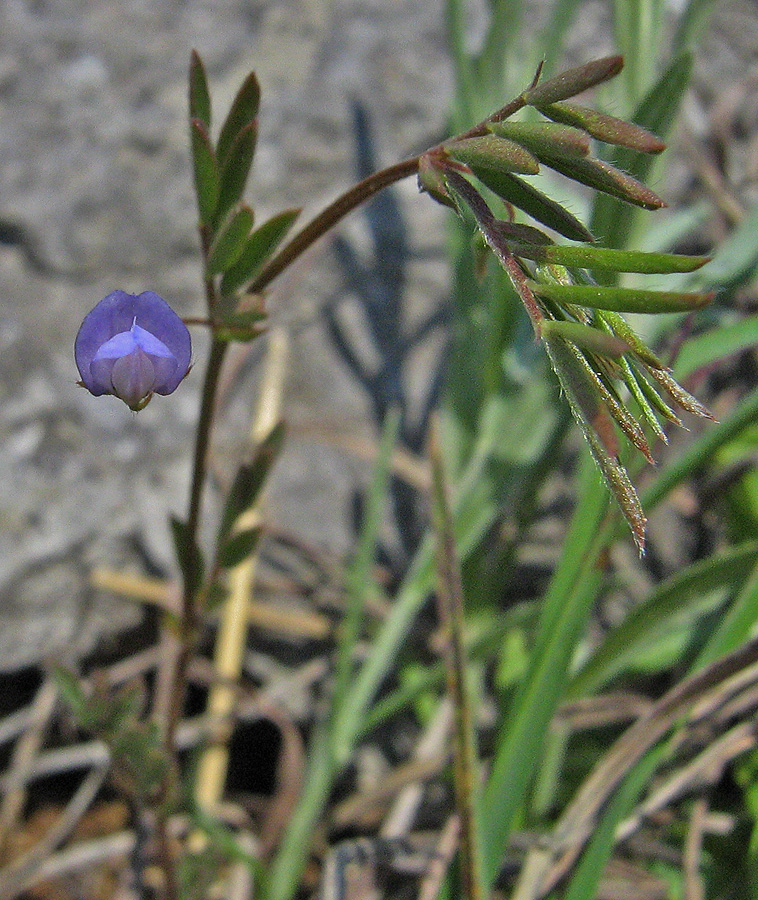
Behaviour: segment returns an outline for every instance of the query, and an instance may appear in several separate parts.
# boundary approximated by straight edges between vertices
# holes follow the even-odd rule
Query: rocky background
[[[260,219],[286,206],[305,205],[307,217],[354,180],[350,103],[358,98],[369,111],[380,165],[417,151],[443,136],[452,86],[440,0],[49,0],[0,0],[0,671],[12,671],[63,651],[81,653],[140,620],[140,607],[93,591],[88,574],[96,565],[162,576],[173,572],[166,516],[185,510],[191,446],[205,346],[202,333],[193,332],[197,369],[171,398],[158,398],[136,417],[114,398],[93,398],[77,386],[72,343],[82,316],[111,289],[156,290],[183,315],[200,314],[202,299],[186,128],[186,70],[192,46],[204,57],[218,114],[224,112],[244,74],[255,67],[262,85],[261,131],[251,197]],[[268,519],[338,559],[350,546],[349,505],[351,490],[369,471],[364,457],[346,450],[344,437],[374,439],[367,398],[334,353],[324,327],[322,309],[344,290],[344,279],[327,242],[322,242],[279,284],[269,300],[273,321],[286,327],[292,340],[286,395],[290,440],[271,487]],[[758,15],[752,0],[723,0],[717,7],[687,111],[686,127],[700,140],[718,133],[719,121],[741,122],[736,184],[756,165],[754,89],[758,62]],[[409,320],[445,302],[444,216],[408,182],[397,189],[412,251],[405,300]],[[253,414],[263,341],[239,361],[215,446],[218,468],[240,448]],[[606,3],[590,2],[571,43],[581,59],[610,50]],[[359,216],[342,229],[358,250],[366,243]],[[692,190],[696,177],[685,176],[679,189]],[[480,23],[472,2],[472,40]]]

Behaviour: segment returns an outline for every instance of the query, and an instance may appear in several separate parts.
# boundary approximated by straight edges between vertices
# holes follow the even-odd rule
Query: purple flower
[[[187,327],[165,301],[154,292],[146,291],[136,297],[118,289],[105,297],[84,319],[75,340],[75,359],[82,379],[80,384],[96,396],[111,394],[121,399],[134,411],[144,408],[155,392],[164,395],[172,393],[189,371],[191,359],[191,341]]]

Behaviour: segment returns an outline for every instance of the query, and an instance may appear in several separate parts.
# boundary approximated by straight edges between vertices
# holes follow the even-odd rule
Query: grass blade
[[[634,766],[610,800],[592,831],[592,835],[563,896],[563,900],[585,900],[596,895],[600,880],[616,844],[617,825],[631,812],[640,796],[659,766],[664,755],[663,748],[659,747],[653,749]]]
[[[750,639],[758,617],[758,564],[754,564],[751,571],[726,613],[721,617],[715,630],[698,656],[693,668],[698,668],[709,664],[720,656],[733,651],[742,643]],[[752,561],[757,558],[754,554]]]
[[[608,502],[607,491],[588,460],[584,466],[580,496],[558,565],[543,603],[543,610],[536,634],[530,667],[513,703],[498,740],[483,802],[482,817],[486,875],[491,885],[499,869],[506,842],[538,766],[545,734],[563,690],[567,670],[577,642],[583,633],[601,577],[597,559],[605,543],[605,530],[600,527]]]
[[[698,616],[715,608],[726,591],[730,590],[749,574],[758,553],[758,542],[750,541],[710,558],[693,564],[669,578],[655,589],[643,604],[635,608],[605,639],[572,679],[567,692],[567,699],[574,699],[603,688],[610,680],[623,672],[654,642],[669,634],[673,629],[682,627]]]
[[[661,471],[653,484],[642,496],[642,502],[645,509],[651,509],[679,484],[686,480],[703,467],[721,447],[727,444],[737,437],[758,419],[758,389],[754,389],[735,406],[729,418],[710,427],[698,440],[694,442],[678,457]]]
[[[353,661],[355,646],[359,638],[366,602],[374,583],[372,573],[383,507],[386,501],[393,449],[397,440],[400,424],[400,414],[396,411],[391,411],[384,424],[372,481],[367,496],[364,522],[353,559],[347,570],[348,608],[342,627],[336,663],[336,679],[333,703],[334,709],[339,709],[350,684],[353,673]]]

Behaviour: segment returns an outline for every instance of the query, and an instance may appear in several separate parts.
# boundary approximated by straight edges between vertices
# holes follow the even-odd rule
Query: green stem
[[[216,393],[222,365],[227,345],[225,341],[214,340],[211,346],[203,389],[194,454],[193,477],[190,496],[187,524],[190,537],[195,538],[198,530],[205,479],[207,458],[215,408]]]
[[[325,723],[320,723],[317,727],[310,750],[302,793],[288,823],[284,838],[264,883],[263,894],[264,900],[290,900],[296,894],[302,873],[307,861],[309,849],[317,822],[321,818],[331,790],[338,767],[334,759],[331,736]]]

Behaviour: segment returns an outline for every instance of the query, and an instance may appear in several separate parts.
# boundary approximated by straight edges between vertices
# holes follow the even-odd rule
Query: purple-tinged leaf
[[[663,388],[677,404],[690,413],[713,421],[717,421],[711,412],[676,381],[668,369],[651,369],[650,374]]]
[[[503,200],[520,209],[539,222],[571,240],[582,241],[594,241],[593,236],[582,223],[562,206],[529,184],[515,176],[504,172],[481,170],[477,176],[481,182]]]
[[[646,519],[637,494],[625,469],[617,460],[618,448],[613,435],[613,426],[607,411],[600,400],[592,382],[567,343],[560,337],[547,335],[545,345],[549,358],[574,415],[589,445],[592,454],[599,467],[610,490],[622,511],[630,527],[639,553],[644,554]]]
[[[578,67],[570,69],[524,92],[523,97],[525,104],[533,106],[540,106],[553,103],[567,99],[608,80],[619,74],[623,67],[623,60],[621,56],[615,55],[592,61]]]
[[[548,118],[556,122],[582,129],[593,137],[605,143],[621,146],[636,151],[655,154],[663,151],[666,145],[653,133],[637,125],[577,104],[563,103],[557,103],[538,107],[539,111]]]
[[[549,236],[539,229],[529,225],[502,220],[498,220],[498,227],[505,238],[519,243],[512,246],[518,246],[523,245],[535,247],[535,251],[540,247],[555,244]],[[528,256],[526,258],[534,258]]]
[[[419,160],[418,178],[419,190],[425,192],[442,205],[455,209],[455,204],[448,192],[443,169],[444,165],[449,162],[443,152],[439,148],[422,154]]]
[[[676,58],[653,86],[635,112],[633,118],[636,123],[663,137],[667,135],[678,112],[689,83],[692,67],[692,53],[686,52]],[[609,195],[596,198],[591,227],[605,246],[622,247],[627,243],[630,230],[635,219],[626,215]],[[648,178],[655,157],[619,147],[613,154],[613,162],[616,167],[643,182]]]
[[[539,159],[544,154],[554,156],[584,157],[590,153],[590,140],[585,132],[576,128],[552,123],[531,123],[506,121],[489,125],[490,130],[497,135],[515,142],[530,150]]]
[[[652,375],[649,369],[645,367],[634,358],[627,359],[630,366],[634,371],[638,383],[650,404],[663,418],[669,421],[678,427],[684,427],[683,422],[662,398],[656,389],[649,381],[647,377],[648,374]]]
[[[455,141],[445,146],[447,153],[454,159],[468,166],[476,174],[481,169],[521,173],[522,174],[537,174],[539,170],[538,160],[524,147],[513,141],[492,134]]]
[[[663,208],[667,205],[654,191],[628,174],[603,161],[595,159],[577,158],[570,160],[566,158],[550,158],[546,156],[542,160],[551,168],[570,179],[586,185],[591,188],[642,208],[652,210]]]
[[[627,438],[645,457],[650,464],[655,464],[642,428],[621,402],[611,379],[606,376],[602,371],[598,371],[601,362],[596,356],[595,364],[587,358],[580,348],[573,342],[567,342],[568,351],[574,356],[577,363],[584,371],[588,381],[593,387],[604,407],[617,423]]]
[[[644,375],[633,368],[628,358],[622,358],[619,363],[623,380],[627,388],[639,407],[642,414],[655,436],[667,444],[668,439],[660,424],[654,407],[648,399],[648,394],[639,381],[646,381]],[[648,389],[653,390],[648,382]]]
[[[552,365],[577,420],[582,428],[592,432],[606,454],[614,458],[619,454],[619,442],[611,418],[598,393],[593,379],[589,378],[585,367],[579,364],[575,351],[561,338],[548,332],[543,341]]]
[[[627,343],[634,353],[647,366],[655,368],[665,368],[665,366],[658,358],[643,342],[625,319],[616,312],[608,310],[600,310],[596,314],[611,331]]]
[[[526,309],[536,333],[539,334],[540,324],[544,317],[541,309],[529,285],[528,280],[521,266],[510,251],[499,227],[499,222],[495,218],[484,199],[469,182],[456,171],[450,171],[446,173],[448,184],[456,199],[470,209],[485,240],[504,269]]]

